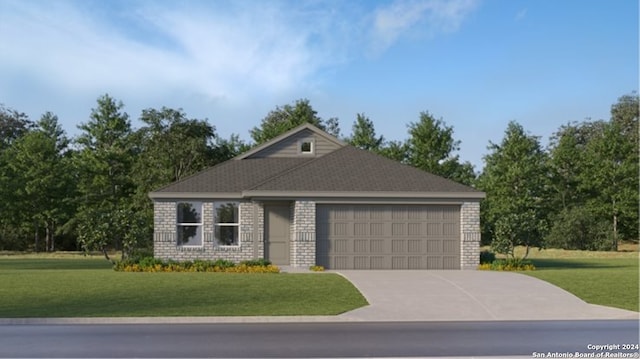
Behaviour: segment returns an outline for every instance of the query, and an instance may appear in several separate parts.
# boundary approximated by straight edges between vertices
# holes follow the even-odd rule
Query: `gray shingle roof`
[[[257,159],[231,160],[227,161],[157,190],[154,192],[170,192],[174,193],[185,192],[195,193],[200,192],[218,192],[222,193],[241,192],[250,188],[289,169],[296,167],[311,160],[310,158],[263,158]]]
[[[415,168],[351,146],[346,146],[324,156],[315,158],[273,158],[239,159],[230,160],[160,189],[153,193],[236,193],[256,191],[261,193],[270,192],[339,192],[348,196],[348,192],[382,192],[449,193],[458,193],[481,194],[478,190]]]
[[[475,189],[421,170],[351,146],[346,146],[331,153],[301,165],[284,174],[266,181],[252,188],[252,190],[267,191],[303,191],[307,192],[320,191],[355,192],[480,192]]]

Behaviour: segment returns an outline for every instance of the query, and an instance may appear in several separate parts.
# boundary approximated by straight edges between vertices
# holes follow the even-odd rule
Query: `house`
[[[184,260],[224,258],[235,261],[265,258],[277,265],[299,267],[318,265],[331,269],[475,269],[479,261],[480,228],[479,203],[485,194],[475,189],[351,146],[309,124],[305,124],[289,131],[237,157],[150,193],[154,206],[154,255],[158,258]]]

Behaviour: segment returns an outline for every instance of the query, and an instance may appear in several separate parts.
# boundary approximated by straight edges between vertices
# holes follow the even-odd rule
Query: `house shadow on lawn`
[[[537,269],[585,269],[622,268],[628,268],[637,267],[637,259],[620,258],[604,259],[561,259],[556,258],[552,259],[530,259]]]

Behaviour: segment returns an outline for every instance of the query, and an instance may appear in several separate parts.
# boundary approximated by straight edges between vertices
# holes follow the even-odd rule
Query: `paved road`
[[[111,324],[107,325],[0,325],[0,357],[54,358],[58,357],[79,358],[111,357],[116,358],[134,357],[147,358],[189,357],[193,358],[208,357],[243,358],[266,357],[362,357],[455,356],[521,356],[532,357],[533,353],[601,353],[635,352],[621,349],[601,350],[590,349],[589,345],[610,345],[638,344],[639,328],[638,321],[583,321],[461,322],[297,323],[212,324],[134,325]]]

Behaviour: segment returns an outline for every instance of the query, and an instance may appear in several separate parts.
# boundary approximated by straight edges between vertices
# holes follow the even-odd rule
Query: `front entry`
[[[273,204],[264,206],[265,236],[265,258],[269,260],[276,265],[290,265],[290,204]]]

